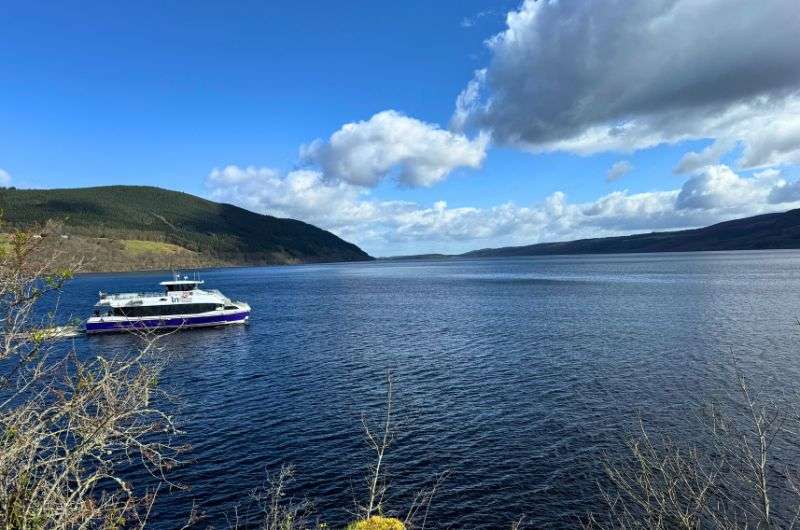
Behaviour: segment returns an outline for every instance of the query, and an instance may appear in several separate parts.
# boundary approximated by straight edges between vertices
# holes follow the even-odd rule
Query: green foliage
[[[5,226],[18,229],[41,225],[49,219],[61,221],[65,235],[168,243],[216,258],[245,263],[275,263],[365,260],[370,257],[356,246],[346,242],[331,233],[300,221],[257,214],[231,205],[215,203],[188,194],[151,187],[133,186],[108,186],[104,187],[44,190],[22,190],[0,189],[0,209],[4,213]]]

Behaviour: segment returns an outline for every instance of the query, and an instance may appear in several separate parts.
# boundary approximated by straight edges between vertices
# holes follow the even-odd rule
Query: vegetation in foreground
[[[799,455],[800,419],[795,409],[798,395],[776,398],[774,392],[754,389],[732,352],[729,369],[737,387],[732,395],[725,396],[716,403],[706,403],[699,420],[703,443],[692,444],[650,434],[640,420],[638,433],[628,438],[626,460],[606,458],[605,469],[608,481],[600,490],[608,512],[590,516],[586,527],[637,529],[747,529],[796,528],[800,523],[800,466]]]
[[[81,265],[63,253],[55,237],[34,237],[38,232],[14,231],[0,248],[0,524],[5,529],[146,528],[151,509],[161,488],[184,487],[170,481],[169,470],[182,460],[181,434],[171,416],[159,409],[159,375],[169,357],[162,352],[152,355],[157,346],[153,337],[141,336],[142,347],[126,354],[84,360],[78,351],[56,347],[45,329],[54,323],[54,313],[42,315],[37,308],[44,298],[55,296]],[[627,458],[605,458],[606,479],[599,488],[607,509],[574,523],[588,528],[673,529],[795,528],[800,521],[800,473],[797,456],[800,419],[789,405],[797,400],[776,400],[754,389],[732,357],[731,370],[739,391],[721,404],[708,404],[704,420],[708,432],[700,446],[651,435],[641,423],[639,433],[629,438]],[[384,506],[387,481],[384,458],[393,441],[393,383],[388,376],[385,414],[376,426],[364,419],[364,435],[375,457],[366,475],[366,495],[347,530],[401,530],[427,527],[429,507],[445,475],[440,475],[429,489],[421,491],[402,519]],[[251,494],[258,508],[243,521],[234,515],[230,527],[278,530],[325,528],[308,501],[295,502],[285,494],[294,472],[286,466],[265,487]],[[144,466],[152,478],[150,491],[128,482],[121,470],[130,465]],[[186,528],[203,526],[203,518],[196,512],[187,515]],[[523,517],[512,528],[524,527]]]
[[[180,448],[171,442],[178,433],[171,417],[153,407],[161,364],[151,354],[155,344],[148,340],[139,351],[124,355],[83,359],[77,351],[60,352],[45,330],[53,323],[53,314],[41,316],[37,309],[44,298],[55,295],[80,267],[80,262],[65,261],[53,238],[36,238],[32,232],[13,232],[0,252],[0,322],[3,326],[0,347],[0,522],[7,529],[125,528],[144,525],[155,491],[138,493],[120,474],[120,467],[135,460],[157,478],[166,481],[166,472],[177,463]]]

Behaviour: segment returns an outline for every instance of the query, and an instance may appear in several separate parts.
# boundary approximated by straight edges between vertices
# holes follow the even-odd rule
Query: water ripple
[[[363,497],[363,474],[371,457],[360,430],[360,416],[379,417],[383,399],[383,375],[391,369],[396,379],[398,434],[386,462],[392,479],[388,506],[400,512],[437,472],[451,471],[431,509],[430,518],[438,528],[505,528],[522,515],[536,527],[574,527],[578,517],[597,507],[602,454],[619,452],[623,434],[633,427],[637,412],[655,429],[691,439],[693,411],[705,401],[723,396],[731,381],[723,367],[731,346],[740,354],[744,368],[776,386],[793,385],[799,374],[794,317],[800,314],[800,252],[753,252],[664,255],[557,257],[231,269],[205,272],[206,283],[254,306],[249,327],[179,333],[163,339],[172,357],[163,382],[176,398],[178,415],[192,449],[189,463],[175,470],[172,478],[193,488],[162,495],[153,510],[156,529],[181,527],[193,501],[199,503],[209,525],[226,527],[225,515],[285,462],[296,465],[297,479],[290,494],[312,499],[325,520],[337,525],[348,520],[354,497]],[[155,275],[85,276],[72,283],[65,304],[68,312],[85,313],[97,291],[148,289],[161,278]],[[81,341],[80,347],[95,352],[133,347],[130,337],[116,336]]]

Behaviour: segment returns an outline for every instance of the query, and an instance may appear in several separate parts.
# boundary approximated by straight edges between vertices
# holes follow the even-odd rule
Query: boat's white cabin
[[[163,281],[158,284],[163,286],[168,293],[171,292],[192,291],[198,289],[198,286],[203,284],[205,282],[201,280],[172,280],[168,281]]]

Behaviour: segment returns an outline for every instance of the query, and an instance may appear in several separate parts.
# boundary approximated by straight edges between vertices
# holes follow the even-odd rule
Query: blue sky
[[[687,11],[687,0],[646,0],[637,5],[610,0],[601,9],[583,2],[511,2],[501,0],[436,2],[134,2],[4,2],[0,8],[0,181],[20,187],[64,187],[144,183],[184,191],[275,215],[296,217],[328,228],[377,255],[440,251],[455,252],[480,247],[693,226],[744,215],[789,209],[800,199],[797,165],[800,160],[799,54],[791,36],[800,31],[797,13],[789,1],[769,0],[759,6],[710,1],[704,9]],[[654,20],[663,22],[663,34],[638,31]],[[629,169],[610,182],[607,176],[616,162]],[[477,95],[455,102],[473,81]],[[676,172],[683,158],[693,152],[697,161]]]
[[[296,162],[298,145],[337,130],[345,122],[368,117],[388,107],[436,122],[448,121],[455,96],[479,65],[469,54],[484,54],[482,39],[501,27],[504,10],[471,32],[460,28],[462,18],[482,9],[482,2],[454,2],[435,6],[432,2],[383,3],[365,1],[340,3],[192,2],[136,2],[123,7],[111,2],[62,3],[4,2],[0,32],[3,36],[0,59],[5,66],[0,91],[3,127],[2,165],[22,186],[84,186],[119,182],[167,186],[202,194],[204,178],[213,166],[232,164],[270,165],[290,170]]]

